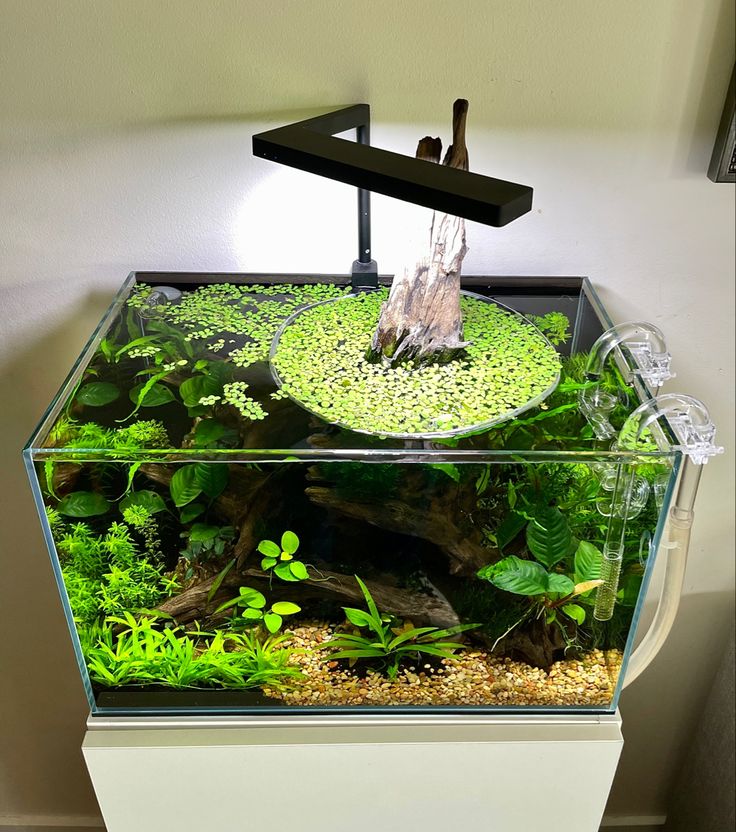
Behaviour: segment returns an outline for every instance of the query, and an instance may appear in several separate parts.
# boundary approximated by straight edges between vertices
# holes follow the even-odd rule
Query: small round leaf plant
[[[259,552],[264,556],[261,561],[261,568],[265,571],[271,571],[282,580],[290,582],[305,580],[309,577],[307,568],[303,562],[295,560],[294,556],[298,550],[300,542],[298,537],[294,532],[287,530],[282,535],[280,545],[270,540],[261,540],[257,548]]]

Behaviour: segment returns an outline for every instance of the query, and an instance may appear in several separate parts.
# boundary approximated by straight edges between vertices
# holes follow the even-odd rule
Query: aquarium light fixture
[[[369,192],[372,191],[491,226],[502,227],[531,210],[533,189],[529,186],[489,177],[384,150],[370,146],[370,107],[366,104],[358,104],[316,117],[253,135],[253,155],[358,187],[359,256],[353,267],[353,286],[377,286],[377,266],[371,257]],[[357,142],[346,141],[334,135],[352,129],[357,129]]]

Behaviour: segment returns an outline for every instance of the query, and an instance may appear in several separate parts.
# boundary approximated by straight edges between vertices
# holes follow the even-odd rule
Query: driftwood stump
[[[428,252],[413,265],[394,277],[388,300],[383,306],[371,348],[372,357],[394,363],[405,361],[448,361],[467,345],[463,338],[463,326],[460,305],[460,277],[462,263],[466,253],[464,219],[435,211],[432,217]],[[468,101],[458,98],[453,107],[453,139],[442,164],[468,171],[468,156],[465,140]],[[416,157],[425,161],[439,163],[442,145],[440,138],[425,137],[419,141]]]

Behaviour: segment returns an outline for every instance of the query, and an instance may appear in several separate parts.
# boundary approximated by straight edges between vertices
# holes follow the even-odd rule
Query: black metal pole
[[[358,262],[365,264],[371,263],[371,222],[370,191],[363,188],[358,188],[358,237],[359,253]],[[370,146],[370,124],[366,123],[357,127],[356,134],[358,143]]]

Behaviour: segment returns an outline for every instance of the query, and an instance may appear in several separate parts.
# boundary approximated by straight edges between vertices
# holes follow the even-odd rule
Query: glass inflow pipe
[[[600,577],[603,582],[597,589],[594,610],[594,619],[601,621],[610,620],[613,614],[623,559],[626,524],[629,515],[635,477],[635,465],[630,463],[619,463],[616,470],[616,479],[612,495],[611,512],[603,553],[603,558]]]
[[[677,607],[689,540],[689,532],[693,519],[693,508],[703,464],[713,455],[720,453],[724,450],[714,444],[715,428],[704,405],[694,398],[679,394],[667,394],[646,401],[630,414],[620,433],[618,447],[623,450],[635,450],[640,439],[648,427],[666,417],[678,440],[673,447],[682,451],[685,457],[680,476],[675,500],[669,516],[668,534],[670,543],[665,545],[674,550],[668,557],[668,569],[671,574],[679,575],[679,583],[673,579],[666,584],[670,593],[677,587],[677,600],[670,597],[661,602],[663,613],[657,619],[657,632],[652,634],[646,651],[647,659],[639,662],[641,666],[636,675],[648,664],[671,627]],[[634,484],[635,464],[626,463],[618,466],[612,502],[612,512],[605,545],[601,578],[605,581],[597,590],[594,617],[599,620],[608,620],[612,615],[623,556],[625,525]],[[616,510],[620,499],[622,504],[622,511]]]

